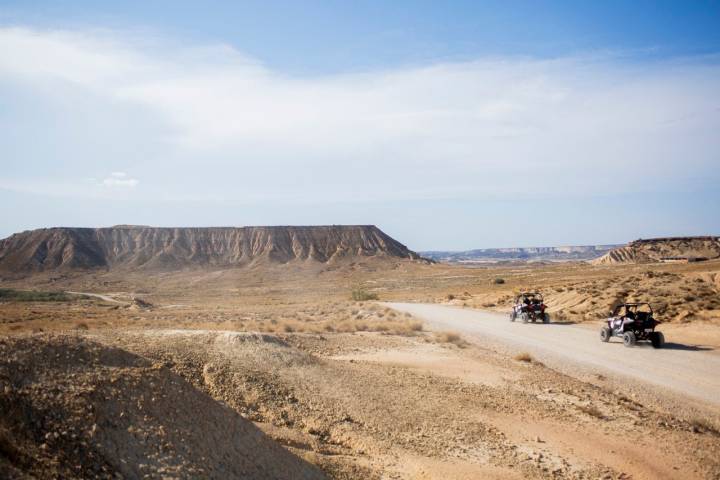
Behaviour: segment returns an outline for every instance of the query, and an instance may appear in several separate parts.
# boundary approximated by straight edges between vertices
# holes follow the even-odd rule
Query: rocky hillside
[[[720,257],[720,237],[710,236],[703,236],[699,237],[672,237],[649,239],[642,239],[631,242],[625,246],[614,249],[592,262],[597,265],[624,263],[651,263],[667,261],[688,261],[712,259]]]
[[[424,257],[447,263],[492,263],[506,261],[578,261],[595,259],[620,245],[589,245],[587,246],[526,247],[512,248],[497,248],[477,249],[466,251],[442,251],[420,252]]]
[[[192,267],[221,266],[241,266],[263,261],[282,263],[297,261],[329,262],[341,258],[364,257],[385,257],[414,260],[421,257],[374,226],[307,226],[180,228],[160,228],[140,226],[116,226],[108,228],[54,228],[33,230],[15,234],[0,241],[0,273],[25,274],[51,270],[141,268],[169,270]]]

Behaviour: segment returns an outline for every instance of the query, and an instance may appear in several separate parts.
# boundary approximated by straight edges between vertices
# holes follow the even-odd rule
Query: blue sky
[[[128,223],[174,226],[373,223],[417,250],[621,242],[649,236],[720,233],[720,135],[720,2],[353,2],[22,2],[0,2],[0,237],[25,229],[56,225],[99,226]]]

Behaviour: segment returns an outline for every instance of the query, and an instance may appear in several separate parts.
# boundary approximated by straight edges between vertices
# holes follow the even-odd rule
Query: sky
[[[493,247],[623,243],[641,237],[720,234],[720,3],[716,1],[536,1],[194,2],[0,1],[0,238],[27,229],[55,226],[95,227],[116,225],[199,226],[374,224],[415,250],[458,250]]]

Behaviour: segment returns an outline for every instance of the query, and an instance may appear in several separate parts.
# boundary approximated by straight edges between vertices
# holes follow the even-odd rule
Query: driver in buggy
[[[543,297],[540,293],[534,292],[522,292],[516,296],[510,314],[510,320],[515,321],[519,316],[523,323],[541,321],[544,323],[549,323],[549,315],[545,312],[546,308]]]
[[[635,320],[635,315],[633,311],[625,306],[623,306],[618,313],[612,325],[612,329],[622,331],[624,326],[628,323],[633,323]]]
[[[640,325],[648,319],[650,312],[642,311],[638,305],[633,305],[631,306],[623,306],[618,313],[616,319],[613,323],[612,328],[615,330],[624,331],[625,326],[636,322],[640,322]]]
[[[654,348],[661,348],[664,343],[664,336],[662,332],[655,330],[656,326],[661,323],[655,319],[651,305],[646,302],[642,303],[626,303],[618,305],[610,312],[610,316],[607,319],[607,325],[601,329],[601,340],[606,343],[612,336],[622,337],[625,346],[634,346],[637,340],[649,340]]]

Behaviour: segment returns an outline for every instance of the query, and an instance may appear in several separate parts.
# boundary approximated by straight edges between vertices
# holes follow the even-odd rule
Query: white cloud
[[[429,198],[471,195],[585,194],[662,188],[700,178],[716,178],[720,137],[720,68],[715,58],[651,62],[636,62],[600,56],[552,59],[496,58],[358,73],[294,78],[270,69],[226,45],[182,47],[143,43],[118,33],[44,31],[21,28],[0,29],[0,78],[21,82],[23,88],[40,92],[73,123],[75,106],[65,101],[69,91],[86,93],[88,116],[107,115],[122,107],[133,111],[109,147],[142,140],[158,147],[151,157],[134,160],[146,164],[153,184],[165,184],[162,196],[193,192],[236,198],[244,196],[329,201],[392,198]],[[138,180],[116,171],[100,182],[107,187],[136,187]],[[96,176],[111,169],[100,161]]]
[[[106,178],[102,181],[102,185],[109,187],[132,188],[136,187],[139,184],[139,180],[132,178],[126,178],[126,174],[122,172],[113,172],[110,177]]]

